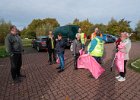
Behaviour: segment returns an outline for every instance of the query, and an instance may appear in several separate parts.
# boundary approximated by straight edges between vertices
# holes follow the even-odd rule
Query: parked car
[[[114,36],[109,34],[103,34],[103,37],[102,37],[106,44],[107,43],[114,43],[117,39],[118,38]]]
[[[66,41],[67,47],[71,47],[70,46],[72,42],[75,38],[76,33],[78,33],[79,26],[75,25],[68,25],[64,26],[58,27],[52,32],[54,33],[54,37],[57,38],[57,36],[60,32],[62,35],[64,40]]]
[[[32,40],[32,47],[36,49],[38,52],[42,50],[46,50],[47,49],[46,46],[46,41],[48,37],[49,36],[40,36],[36,37],[36,39]]]

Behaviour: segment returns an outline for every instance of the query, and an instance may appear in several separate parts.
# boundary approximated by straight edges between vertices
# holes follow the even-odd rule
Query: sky
[[[83,20],[88,18],[90,22],[94,23],[92,24],[100,23],[107,24],[110,20],[112,17],[116,19],[117,20],[124,18],[127,20],[131,21],[131,27],[134,29],[137,23],[140,19],[140,0],[0,0],[0,18],[4,18],[5,20],[10,21],[20,29],[21,29],[28,26],[31,22],[33,19],[37,19],[52,18],[56,18],[60,24],[61,26],[73,22],[74,19],[77,18],[80,20]]]

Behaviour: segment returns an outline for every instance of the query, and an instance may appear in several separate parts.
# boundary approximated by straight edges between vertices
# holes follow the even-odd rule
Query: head
[[[78,33],[81,33],[81,28],[79,28],[78,31]]]
[[[53,37],[53,32],[51,31],[49,31],[49,36],[52,37]]]
[[[80,34],[76,34],[76,39],[79,40],[80,40],[81,36]]]
[[[96,34],[99,30],[96,26],[95,31]]]
[[[18,34],[17,33],[17,29],[15,25],[12,25],[10,28],[10,33],[14,35]]]
[[[100,36],[101,34],[102,33],[98,30],[96,34],[96,36]]]
[[[121,35],[121,39],[123,40],[127,38],[129,38],[129,33],[125,32],[122,32]]]
[[[62,38],[62,34],[60,32],[58,35],[58,40],[61,40]]]

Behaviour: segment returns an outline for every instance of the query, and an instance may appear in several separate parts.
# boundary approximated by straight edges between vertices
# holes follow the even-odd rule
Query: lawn
[[[137,72],[140,72],[140,58],[132,61],[131,62],[130,64],[129,62],[129,67]]]
[[[8,54],[7,52],[6,54],[5,47],[4,45],[0,45],[0,58],[7,57],[8,55]],[[31,43],[32,39],[22,39],[23,46],[26,47],[30,47],[31,45]]]

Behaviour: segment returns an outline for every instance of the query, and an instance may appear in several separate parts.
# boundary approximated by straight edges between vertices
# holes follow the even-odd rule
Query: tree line
[[[92,32],[93,34],[95,27],[98,27],[102,33],[106,33],[110,34],[115,35],[117,36],[120,32],[124,32],[125,31],[130,33],[132,32],[137,33],[131,37],[134,38],[132,39],[139,40],[140,38],[140,20],[137,24],[135,29],[132,29],[130,26],[131,21],[125,20],[126,19],[121,19],[117,21],[116,19],[112,18],[111,19],[107,24],[99,23],[101,24],[95,24],[89,21],[88,19],[80,21],[81,20],[77,19],[78,18],[74,19],[72,23],[66,24],[69,25],[77,25],[81,27],[82,31],[86,33],[88,37]],[[49,30],[54,30],[55,28],[60,26],[59,22],[54,18],[46,18],[44,19],[33,19],[32,21],[27,27],[23,28],[24,29],[20,31],[20,34],[22,38],[32,38],[30,39],[37,37],[35,36],[43,35],[47,35]],[[0,43],[3,43],[4,41],[5,36],[9,33],[9,27],[11,26],[11,22],[9,21],[5,21],[4,19],[0,19]]]

